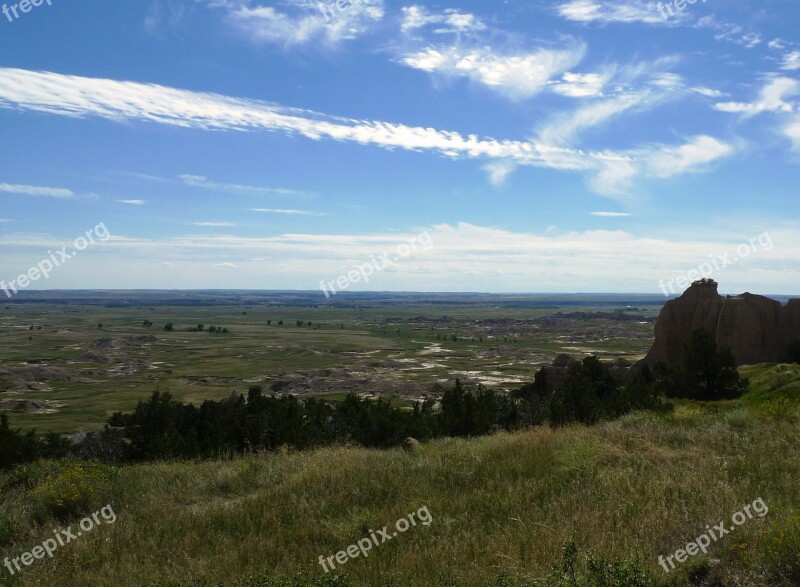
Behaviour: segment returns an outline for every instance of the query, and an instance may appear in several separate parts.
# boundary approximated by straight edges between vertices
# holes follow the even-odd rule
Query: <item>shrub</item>
[[[762,404],[751,407],[751,411],[758,417],[772,421],[788,421],[797,417],[797,404],[786,397],[780,397],[766,402]]]
[[[92,500],[98,488],[107,483],[118,474],[118,469],[95,462],[66,462],[61,464],[44,476],[29,492],[31,497],[45,507],[56,517],[66,517],[80,513],[89,508]]]
[[[800,364],[800,340],[794,340],[788,345],[781,358],[781,362],[788,363],[795,363]]]
[[[573,541],[563,544],[562,551],[562,561],[553,571],[547,581],[548,587],[649,587],[655,584],[651,575],[638,560],[609,562],[590,553],[581,553]]]
[[[682,362],[681,366],[661,364],[655,366],[654,372],[656,391],[668,397],[673,397],[709,401],[738,398],[748,389],[749,381],[740,377],[733,354],[728,347],[718,347],[712,333],[704,329],[699,329],[692,332],[691,336],[684,344],[682,352]]]
[[[6,547],[11,545],[16,536],[16,531],[13,523],[6,513],[0,512],[0,547]]]
[[[735,360],[729,348],[718,346],[711,332],[704,329],[694,330],[683,346],[683,367],[686,380],[686,390],[691,398],[703,400],[712,400],[736,398],[742,395],[746,387],[746,382],[742,381],[736,368]]]
[[[8,469],[18,464],[32,461],[39,457],[40,445],[37,436],[33,431],[23,435],[19,430],[11,430],[7,415],[3,413],[0,416],[0,470],[4,469]]]

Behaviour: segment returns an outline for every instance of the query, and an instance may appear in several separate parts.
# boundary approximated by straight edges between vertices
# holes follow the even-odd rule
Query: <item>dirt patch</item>
[[[44,401],[26,400],[18,400],[8,399],[0,401],[0,407],[6,410],[29,413],[51,413],[56,411],[56,407],[61,407],[59,406],[51,405]]]
[[[22,367],[6,367],[0,366],[0,382],[19,387],[25,387],[29,384],[37,382],[54,381],[71,381],[77,379],[76,375],[72,372],[64,368],[33,365],[27,365]]]
[[[156,337],[150,335],[148,336],[135,336],[115,338],[109,338],[109,337],[98,339],[93,346],[98,349],[122,349],[135,348],[150,344],[157,342]]]

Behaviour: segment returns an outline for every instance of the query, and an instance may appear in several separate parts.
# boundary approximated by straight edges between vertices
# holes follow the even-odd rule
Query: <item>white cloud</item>
[[[586,23],[596,22],[605,23],[636,23],[670,25],[685,18],[685,13],[677,12],[672,16],[664,17],[658,7],[658,2],[631,0],[572,0],[558,6],[557,11],[563,17],[569,20]]]
[[[431,128],[413,127],[393,123],[331,117],[310,111],[288,108],[262,102],[206,93],[193,92],[155,85],[62,75],[52,73],[0,68],[0,108],[34,111],[73,117],[99,117],[117,121],[132,120],[217,131],[269,131],[301,136],[314,140],[330,140],[433,153],[454,159],[478,159],[487,162],[505,161],[521,165],[599,174],[590,184],[608,193],[604,180],[622,180],[636,176],[637,160],[650,152],[635,149],[623,153],[586,151],[540,141],[498,140]],[[187,185],[242,194],[274,194],[274,189],[212,182],[203,176],[183,175],[180,179]],[[603,115],[587,112],[579,115],[587,125],[604,119]],[[611,113],[624,108],[624,104],[611,107]]]
[[[625,94],[602,100],[579,108],[571,112],[558,116],[543,127],[539,134],[540,140],[548,144],[568,144],[573,137],[586,130],[605,123],[614,117],[647,103],[649,91],[645,90],[638,93]]]
[[[336,0],[284,0],[281,4],[283,10],[257,4],[251,7],[252,2],[245,0],[205,0],[210,7],[223,9],[229,22],[254,41],[275,44],[288,48],[316,43],[333,46],[345,41],[351,40],[371,31],[384,17],[383,0],[351,0],[340,7]]]
[[[713,15],[707,15],[698,19],[694,26],[697,28],[707,28],[713,30],[715,40],[732,42],[750,49],[757,47],[764,40],[758,31],[752,30],[746,30],[743,26],[729,22],[723,19],[719,19]]]
[[[793,150],[800,150],[800,116],[798,112],[797,102],[787,101],[788,98],[800,95],[800,82],[794,79],[786,77],[777,77],[769,79],[759,93],[759,98],[753,102],[727,102],[714,104],[716,109],[724,112],[740,114],[745,118],[752,117],[765,112],[775,112],[783,119],[781,133],[791,141]]]
[[[596,98],[574,110],[559,114],[543,124],[539,131],[539,140],[547,144],[566,145],[586,130],[600,126],[625,113],[653,109],[666,101],[684,96],[687,91],[683,79],[680,75],[658,70],[675,64],[675,58],[666,57],[649,63],[635,62],[619,68],[610,68],[601,75],[602,82],[598,82],[598,91],[601,84],[615,84],[613,89],[606,97],[599,93]]]
[[[285,196],[307,197],[311,194],[302,191],[283,188],[276,188],[215,182],[203,176],[195,175],[180,175],[179,178],[185,185],[215,191],[228,193],[236,195],[251,196],[272,196],[276,195]]]
[[[483,168],[489,175],[490,182],[496,187],[504,185],[507,178],[517,167],[512,161],[494,161],[483,166]]]
[[[781,50],[785,48],[786,44],[784,40],[780,38],[776,38],[769,42],[768,45],[769,48],[775,50]]]
[[[683,145],[676,147],[662,147],[651,153],[647,161],[650,173],[655,177],[666,178],[686,173],[702,171],[707,165],[719,159],[727,157],[735,153],[736,148],[732,145],[706,135],[700,135],[693,138]]]
[[[733,155],[738,151],[735,146],[706,135],[693,137],[681,145],[652,145],[629,150],[623,153],[614,153],[608,152],[600,154],[601,166],[589,180],[591,187],[597,192],[624,202],[631,199],[634,183],[638,178],[665,179],[688,173],[697,173],[706,171],[710,164]]]
[[[290,215],[311,216],[327,216],[327,213],[318,212],[302,210],[290,209],[281,209],[259,208],[254,208],[249,210],[253,212]]]
[[[595,212],[591,212],[592,217],[593,216],[606,218],[623,217],[629,217],[632,215],[629,213],[620,212],[600,211]]]
[[[559,76],[579,63],[585,54],[585,45],[575,43],[563,49],[538,49],[533,52],[504,55],[498,53],[487,47],[464,49],[458,46],[434,48],[429,47],[421,51],[403,56],[400,61],[410,67],[446,77],[465,77],[492,90],[514,99],[528,98],[540,93],[555,76]]]
[[[800,151],[800,117],[796,117],[794,121],[787,125],[783,130],[785,136],[789,138],[792,142],[792,146],[794,150]]]
[[[196,222],[191,224],[195,226],[202,227],[232,227],[237,226],[233,223],[227,222]]]
[[[74,197],[74,193],[70,189],[26,185],[0,183],[0,192],[36,197],[50,197],[62,199]]]
[[[597,192],[622,201],[629,200],[634,181],[641,173],[641,163],[633,156],[612,155],[610,154],[603,159],[600,169],[589,180],[589,185]]]
[[[468,13],[461,13],[451,8],[440,13],[430,13],[426,7],[417,5],[402,8],[403,18],[401,25],[401,30],[406,33],[432,25],[443,25],[435,31],[441,33],[464,33],[484,30],[488,27],[475,15]]]
[[[146,31],[151,34],[158,36],[165,30],[177,29],[182,23],[187,11],[186,6],[175,1],[157,0],[152,2],[149,8],[143,24]]]
[[[301,136],[314,140],[323,139],[419,151],[431,151],[453,158],[511,159],[522,164],[550,166],[556,155],[571,159],[569,169],[578,166],[591,167],[590,156],[579,151],[538,146],[525,141],[499,140],[471,135],[466,137],[456,132],[377,121],[368,121],[327,116],[311,111],[288,108],[253,100],[240,99],[216,94],[186,91],[162,86],[6,68],[0,68],[0,108],[27,110],[74,117],[99,117],[117,121],[136,120],[189,128],[220,131],[269,131]],[[182,180],[190,185],[241,192],[259,193],[226,184],[216,184],[201,176],[183,176]],[[261,193],[273,193],[273,188],[265,188]]]
[[[784,98],[798,94],[800,90],[800,83],[793,79],[784,77],[780,77],[770,80],[761,90],[759,99],[753,103],[733,102],[723,102],[713,105],[716,110],[724,112],[742,114],[747,118],[761,113],[774,111],[783,112],[791,112],[795,110],[793,104],[786,102]]]
[[[695,87],[690,89],[691,91],[700,95],[711,98],[717,98],[725,96],[726,94],[719,90],[703,87]]]
[[[800,69],[800,51],[793,51],[783,56],[783,63],[781,69],[789,71],[794,71]]]
[[[571,97],[594,97],[601,96],[604,88],[610,76],[609,74],[589,73],[584,74],[568,72],[564,73],[560,81],[552,82],[551,89],[556,93]]]
[[[125,200],[118,200],[118,202],[123,204],[130,205],[140,206],[144,205],[145,201],[144,200],[136,199],[129,199]]]
[[[329,281],[351,269],[354,263],[365,262],[427,231],[434,246],[397,262],[393,272],[375,273],[368,284],[360,283],[358,289],[415,291],[635,291],[659,293],[658,281],[681,275],[710,256],[736,249],[745,234],[749,237],[765,229],[748,224],[725,223],[729,228],[722,234],[707,230],[669,230],[670,238],[640,235],[624,230],[548,231],[512,231],[460,222],[412,228],[394,233],[342,234],[284,234],[267,237],[241,237],[230,235],[191,235],[155,238],[120,237],[107,241],[91,258],[71,260],[70,271],[51,276],[52,287],[114,288],[206,288],[219,287],[219,272],[208,271],[209,267],[227,268],[225,288],[262,289],[266,278],[274,289],[318,289],[320,280]],[[800,277],[795,251],[800,250],[800,226],[796,221],[769,225],[769,234],[778,246],[726,269],[720,278],[726,291],[752,289],[753,283],[770,292],[791,292]],[[0,234],[0,252],[11,275],[24,270],[41,257],[41,251],[66,245],[63,239],[43,235]],[[166,263],[171,270],[153,273],[152,266]],[[264,259],[264,263],[252,263],[253,258]],[[232,270],[247,266],[247,271]]]

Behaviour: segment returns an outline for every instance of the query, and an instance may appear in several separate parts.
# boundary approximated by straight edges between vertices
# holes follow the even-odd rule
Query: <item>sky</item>
[[[416,3],[387,0],[79,0],[0,0],[0,287],[29,289],[276,289],[359,291],[587,292],[680,293],[691,280],[704,275],[719,281],[722,293],[799,294],[800,277],[800,6],[796,0],[702,0],[664,4],[642,0],[469,0]]]

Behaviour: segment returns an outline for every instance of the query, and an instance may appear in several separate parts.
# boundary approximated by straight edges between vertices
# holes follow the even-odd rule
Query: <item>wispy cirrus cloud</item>
[[[674,64],[674,59],[667,57],[650,63],[642,63],[638,62],[606,71],[602,76],[602,82],[631,89],[617,89],[608,95],[594,95],[595,99],[582,104],[573,110],[557,114],[543,124],[539,131],[538,137],[543,143],[565,145],[587,130],[599,127],[626,113],[653,109],[669,100],[674,100],[682,97],[688,92],[682,77],[662,69]]]
[[[35,197],[49,197],[62,199],[71,198],[75,195],[71,190],[64,188],[57,188],[41,186],[25,185],[4,183],[0,183],[0,192]]]
[[[592,154],[540,145],[524,141],[483,138],[474,135],[464,136],[456,132],[377,121],[369,121],[328,116],[311,111],[284,107],[269,103],[214,94],[176,89],[157,85],[63,75],[56,73],[0,68],[0,108],[12,108],[72,117],[98,117],[116,121],[131,120],[212,131],[275,132],[302,136],[316,141],[324,139],[390,148],[433,152],[452,158],[470,158],[509,159],[522,164],[552,166],[557,154],[574,159],[565,168],[575,168],[581,160],[584,167],[591,167]],[[182,181],[192,186],[241,193],[274,193],[272,188],[254,192],[241,186],[211,182],[203,176],[182,176]]]
[[[726,95],[725,93],[719,90],[700,86],[701,87],[697,87],[691,88],[692,92],[708,98],[718,98],[722,97]]]
[[[793,149],[800,152],[800,117],[796,117],[793,121],[784,127],[783,131],[785,136],[791,140]]]
[[[438,27],[434,32],[441,33],[466,33],[486,30],[487,26],[482,20],[473,14],[460,12],[454,9],[448,9],[442,12],[431,12],[426,7],[418,5],[402,7],[403,18],[401,24],[401,31],[407,33],[433,25]]]
[[[614,197],[624,202],[630,199],[634,183],[639,178],[666,179],[689,173],[703,173],[715,162],[733,156],[739,149],[737,145],[706,135],[698,135],[687,139],[684,143],[677,145],[655,144],[637,148],[621,153],[607,153],[602,167],[590,180],[590,184],[597,192]]]
[[[796,95],[800,92],[800,83],[792,78],[779,77],[770,80],[761,90],[758,99],[752,102],[721,102],[714,105],[715,110],[724,112],[741,114],[748,118],[764,112],[793,112],[795,108],[794,104],[787,102],[786,98]]]
[[[573,111],[558,115],[552,120],[545,124],[539,134],[539,139],[548,144],[567,144],[577,135],[587,130],[608,122],[615,117],[623,113],[647,104],[647,100],[651,93],[648,89],[634,93],[630,93],[612,97],[579,108]]]
[[[180,175],[179,178],[182,183],[188,186],[225,193],[244,196],[277,196],[310,197],[312,194],[303,191],[284,188],[279,188],[226,183],[213,181],[204,176],[196,175]]]
[[[598,211],[591,212],[592,216],[605,218],[628,217],[632,216],[632,214],[624,212],[599,211]]]
[[[781,69],[787,71],[795,71],[800,69],[800,51],[795,50],[788,53],[783,56],[782,60]]]
[[[715,40],[731,42],[745,47],[749,49],[753,49],[761,44],[763,40],[761,33],[757,30],[721,19],[713,15],[707,15],[698,19],[695,25],[698,28],[706,28],[711,30],[714,34]]]
[[[278,8],[249,0],[200,0],[210,7],[223,11],[228,22],[254,42],[274,44],[287,48],[312,45],[316,43],[330,47],[356,38],[371,31],[383,18],[385,13],[383,0],[350,0],[339,7],[335,1],[330,12],[331,0],[318,1],[306,0],[283,0]]]
[[[0,108],[12,108],[72,117],[99,117],[116,121],[131,120],[212,131],[275,132],[301,136],[314,140],[329,140],[381,147],[433,153],[453,159],[473,159],[596,174],[590,185],[607,195],[619,193],[621,185],[639,175],[645,167],[640,159],[652,150],[633,149],[627,152],[589,151],[532,140],[501,140],[430,128],[414,127],[393,123],[342,118],[251,100],[200,92],[194,92],[155,85],[5,68],[0,68]],[[275,195],[275,189],[213,182],[203,176],[185,175],[180,178],[185,185],[245,195]],[[686,165],[684,171],[692,170],[692,165]]]
[[[690,172],[699,172],[704,170],[706,166],[720,159],[730,156],[736,151],[736,146],[707,135],[699,135],[692,138],[682,145],[662,147],[654,151],[647,159],[649,171],[652,176],[662,178],[667,178]]]
[[[261,213],[306,216],[327,216],[328,213],[303,210],[291,209],[254,208],[253,208],[249,211]]]
[[[657,2],[634,0],[573,0],[560,4],[556,9],[559,15],[568,20],[586,23],[634,23],[655,24],[668,26],[673,25],[687,17],[684,13],[679,12],[667,19],[661,14]]]
[[[140,199],[124,199],[122,200],[118,200],[118,203],[127,204],[125,205],[141,206],[145,204],[145,201]]]
[[[765,113],[774,113],[781,122],[779,133],[791,141],[792,149],[800,152],[800,103],[789,99],[800,95],[800,82],[792,78],[779,76],[771,76],[759,92],[758,98],[751,102],[722,102],[714,105],[715,110],[742,115],[743,120]]]

